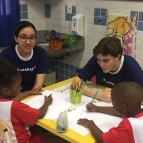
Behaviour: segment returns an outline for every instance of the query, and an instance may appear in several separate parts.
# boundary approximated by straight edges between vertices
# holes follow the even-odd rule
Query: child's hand
[[[99,107],[91,103],[87,104],[86,107],[87,111],[92,112],[97,112],[97,108]]]
[[[52,96],[47,96],[49,97],[45,96],[45,103],[48,103],[50,105],[51,104],[53,100]]]
[[[42,86],[40,86],[34,89],[32,89],[32,94],[35,95],[39,95],[43,94],[39,91],[42,91]]]
[[[93,122],[92,120],[84,119],[79,119],[77,122],[77,124],[81,125],[87,128],[90,128],[88,127],[92,126]]]

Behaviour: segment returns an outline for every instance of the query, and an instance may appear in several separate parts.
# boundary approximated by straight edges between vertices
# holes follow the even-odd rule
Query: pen
[[[91,105],[95,98],[98,92],[98,89],[94,96],[91,102],[90,101],[90,105]]]
[[[51,94],[47,97],[49,97],[53,94]]]

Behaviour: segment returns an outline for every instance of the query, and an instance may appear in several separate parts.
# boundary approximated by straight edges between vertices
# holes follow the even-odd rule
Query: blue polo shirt
[[[97,60],[96,56],[93,56],[84,67],[78,74],[78,76],[79,78],[85,80],[83,81],[89,80],[94,76],[96,75],[96,83],[103,85],[103,86],[111,88],[116,84],[120,82],[127,81],[137,82],[138,83],[143,87],[143,72],[141,68],[137,62],[134,58],[128,55],[122,55],[121,59],[121,63],[119,69],[115,72],[104,73],[98,63]]]
[[[39,47],[35,45],[33,49],[29,58],[27,59],[23,58],[19,53],[16,44],[16,46],[9,47],[3,50],[0,54],[0,58],[3,58],[13,63],[13,64],[17,69],[19,71],[22,78],[22,84],[21,82],[22,90],[21,89],[22,93],[24,91],[31,90],[33,87],[35,83],[36,75],[39,74],[46,74],[47,72],[47,55],[45,50],[40,47]]]

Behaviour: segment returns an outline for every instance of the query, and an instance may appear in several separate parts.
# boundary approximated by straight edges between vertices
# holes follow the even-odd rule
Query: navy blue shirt
[[[96,56],[93,56],[84,67],[78,74],[78,76],[79,78],[85,80],[83,81],[89,80],[94,76],[96,75],[96,83],[97,83],[104,86],[111,88],[116,84],[120,82],[127,81],[137,82],[138,83],[143,87],[143,72],[141,68],[137,62],[133,57],[127,55],[123,55],[122,59],[123,58],[124,59],[122,65],[120,69],[117,73],[104,73],[98,63],[97,60]]]
[[[17,45],[14,47],[9,47],[3,50],[0,54],[0,58],[3,58],[13,63],[13,64],[17,69],[19,71],[22,78],[22,84],[21,82],[22,90],[20,91],[25,91],[30,90],[32,89],[35,83],[36,75],[39,74],[46,74],[47,72],[47,55],[45,50],[40,47],[36,46],[34,46],[33,50],[32,50],[30,58],[26,60],[20,55],[17,49]]]

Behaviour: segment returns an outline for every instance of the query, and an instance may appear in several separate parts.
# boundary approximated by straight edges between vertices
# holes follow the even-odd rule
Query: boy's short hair
[[[121,43],[119,39],[114,37],[106,37],[102,39],[101,39],[98,44],[97,44],[93,50],[93,54],[95,55],[102,54],[104,56],[110,55],[114,57],[116,57],[120,54],[121,56],[123,53],[123,49]]]
[[[143,90],[141,86],[142,85],[137,84],[139,83],[133,82],[121,82],[117,84],[113,87],[113,88],[111,92],[111,99],[113,96],[117,98],[120,103],[120,101],[123,102],[125,104],[134,106],[138,105],[137,106],[139,105],[140,106],[143,99]]]

